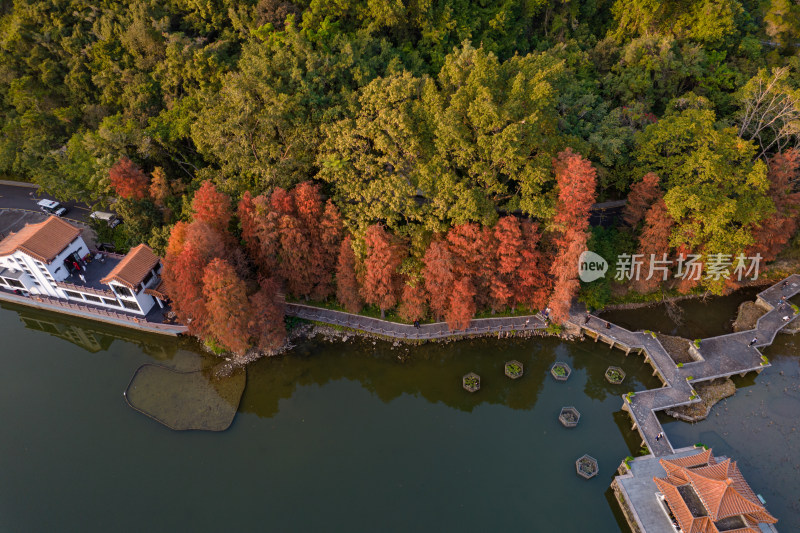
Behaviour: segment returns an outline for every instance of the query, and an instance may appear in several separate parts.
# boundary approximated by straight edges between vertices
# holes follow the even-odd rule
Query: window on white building
[[[119,286],[114,286],[114,289],[116,293],[120,296],[129,298],[133,296],[132,292],[127,287]]]
[[[137,303],[133,301],[122,300],[121,302],[124,307],[139,312],[141,311]]]

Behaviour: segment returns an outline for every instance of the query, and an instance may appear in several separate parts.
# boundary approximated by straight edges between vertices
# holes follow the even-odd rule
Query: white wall
[[[122,301],[126,300],[130,302],[134,301],[138,303],[140,310],[140,314],[146,315],[156,304],[155,300],[152,296],[145,294],[140,283],[139,291],[141,291],[137,294],[128,287],[113,281],[108,285],[117,294],[118,300]],[[131,296],[122,296],[118,291],[121,286],[134,294]],[[123,307],[124,310],[136,313],[137,311]]]
[[[144,286],[140,283],[132,297],[125,297],[118,294],[115,290],[123,285],[113,282],[109,283],[109,289],[116,295],[119,306],[109,305],[104,303],[68,297],[62,288],[56,287],[45,272],[46,271],[55,282],[64,281],[69,275],[69,271],[64,264],[64,259],[76,251],[81,258],[89,253],[88,248],[82,238],[78,237],[49,264],[41,264],[33,258],[22,252],[16,252],[9,256],[0,257],[0,269],[7,268],[20,271],[23,265],[30,271],[30,275],[24,274],[20,280],[32,294],[39,294],[67,300],[74,302],[81,301],[110,309],[145,315],[157,304],[155,298],[145,293],[143,288],[151,288],[157,285],[161,279],[156,275]],[[141,310],[128,309],[121,304],[122,300],[136,301]],[[154,269],[158,271],[159,265]],[[37,286],[33,281],[39,282]],[[70,292],[81,292],[74,290]]]
[[[24,266],[30,272],[29,276],[23,276],[22,282],[31,293],[62,298],[64,297],[49,278],[45,271],[56,281],[62,281],[68,277],[69,273],[63,262],[65,258],[76,251],[81,258],[90,252],[82,237],[78,237],[53,260],[48,264],[40,262],[21,251],[17,251],[9,256],[5,256],[0,262],[7,268],[19,270]]]

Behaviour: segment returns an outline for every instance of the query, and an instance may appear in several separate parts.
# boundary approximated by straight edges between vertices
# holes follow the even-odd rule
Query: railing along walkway
[[[446,323],[420,324],[420,328],[407,324],[402,324],[376,318],[366,317],[345,312],[286,302],[285,307],[285,313],[290,316],[345,327],[392,338],[407,340],[432,340],[456,336],[460,336],[520,331],[531,331],[546,328],[545,321],[538,315],[531,315],[515,317],[502,317],[471,320],[468,328],[461,330],[450,330]]]
[[[703,360],[685,364],[679,369],[658,340],[648,333],[631,331],[609,323],[592,315],[582,315],[574,314],[569,318],[572,324],[607,342],[623,346],[628,350],[641,350],[665,383],[663,388],[636,392],[634,396],[625,398],[623,408],[629,412],[644,442],[656,457],[675,453],[656,415],[658,411],[701,401],[690,384],[760,370],[770,365],[763,358],[758,348],[770,345],[778,332],[796,316],[788,303],[781,305],[781,297],[790,298],[800,292],[800,275],[795,274],[759,293],[758,298],[771,309],[757,321],[756,329],[703,339],[697,351]]]
[[[126,322],[139,329],[154,331],[162,331],[171,335],[186,333],[189,329],[185,326],[178,324],[166,324],[147,320],[146,317],[122,313],[102,307],[73,302],[66,300],[42,295],[20,296],[6,290],[1,290],[5,300],[30,306],[34,301],[49,307],[54,311],[53,307],[80,312],[84,318],[91,318],[90,314],[101,320],[106,318],[121,322]]]

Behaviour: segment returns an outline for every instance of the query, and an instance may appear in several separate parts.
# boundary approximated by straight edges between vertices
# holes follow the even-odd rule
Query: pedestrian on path
[[[784,280],[781,285],[781,288],[784,289],[788,286],[788,280]]]
[[[414,327],[418,329],[420,329],[420,324],[418,319],[415,319],[414,323]]]
[[[528,327],[530,322],[530,318],[529,318],[527,319],[526,320],[524,326],[526,328]]]
[[[758,338],[756,337],[754,337],[750,342],[748,346],[751,347],[758,342]]]
[[[590,322],[591,316],[588,312],[585,317],[585,322],[583,323],[588,324]]]
[[[611,326],[609,322],[607,320],[605,323],[605,329],[611,329]]]

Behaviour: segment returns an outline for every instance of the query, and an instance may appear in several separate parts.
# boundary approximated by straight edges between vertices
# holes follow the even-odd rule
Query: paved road
[[[45,194],[39,194],[36,189],[29,187],[4,184],[0,184],[0,209],[7,208],[27,209],[39,211],[39,207],[35,203],[42,199],[60,200],[49,195]],[[87,204],[76,202],[61,202],[68,210],[67,217],[82,221],[88,223],[91,209]]]

